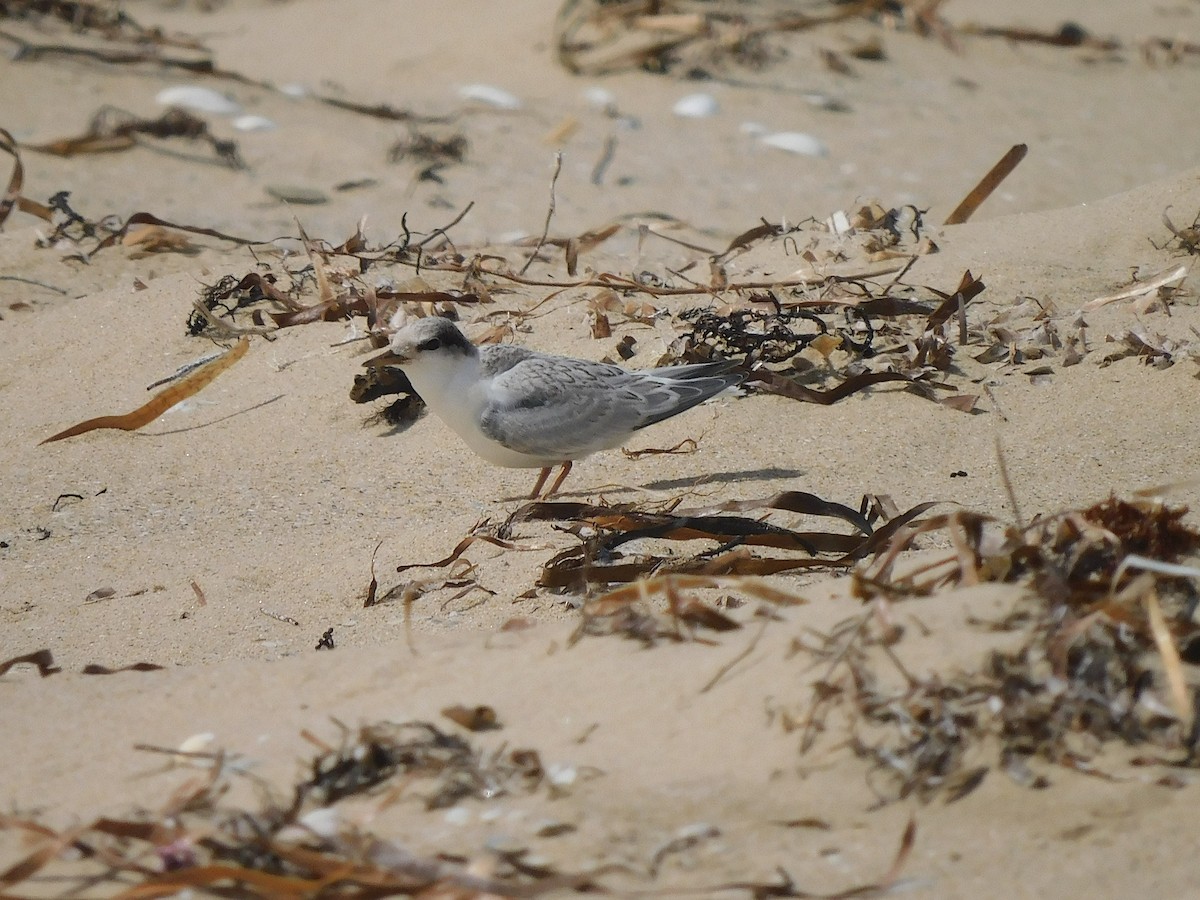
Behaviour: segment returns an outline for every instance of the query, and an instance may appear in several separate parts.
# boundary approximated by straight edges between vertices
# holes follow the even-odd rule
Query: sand
[[[0,789],[7,811],[61,827],[160,805],[186,774],[134,745],[173,747],[201,732],[283,788],[315,750],[302,730],[337,744],[336,724],[439,719],[448,704],[493,706],[504,728],[471,737],[484,752],[522,746],[580,776],[560,795],[546,789],[431,812],[410,798],[369,816],[372,830],[417,852],[478,856],[497,839],[530,847],[565,871],[617,862],[641,868],[681,832],[713,834],[668,857],[654,880],[615,876],[611,888],[693,888],[771,878],[781,865],[807,890],[837,891],[881,876],[910,817],[919,826],[904,885],[917,896],[1190,896],[1194,786],[1161,787],[1164,767],[1132,768],[1127,749],[1105,750],[1112,781],[1047,764],[1048,789],[1021,787],[997,769],[963,800],[878,802],[868,764],[833,736],[805,755],[780,716],[804,714],[817,673],[789,650],[797,639],[862,612],[844,577],[779,575],[772,583],[807,601],[767,620],[742,607],[742,630],[648,648],[612,635],[573,642],[579,597],[532,589],[542,563],[570,540],[542,523],[521,528],[521,552],[480,544],[466,552],[482,588],[462,596],[452,587],[363,608],[373,565],[383,591],[407,579],[395,567],[441,559],[482,519],[500,520],[518,507],[534,473],[488,467],[430,415],[403,430],[379,423],[347,397],[366,350],[342,320],[280,330],[202,392],[137,432],[100,431],[45,446],[38,441],[83,419],[137,408],[151,383],[216,348],[184,327],[196,297],[223,276],[304,264],[296,230],[338,245],[364,220],[372,243],[444,226],[472,204],[448,233],[461,254],[493,254],[519,269],[544,225],[556,150],[564,153],[549,235],[565,238],[618,221],[618,233],[580,257],[581,270],[708,280],[707,256],[761,221],[795,223],[870,203],[919,207],[938,252],[918,257],[904,281],[952,292],[967,269],[987,283],[969,319],[1032,329],[1039,303],[1066,334],[1086,304],[1194,260],[1161,222],[1190,225],[1200,208],[1198,57],[1140,53],[1147,36],[1200,42],[1200,10],[1190,3],[944,3],[946,21],[1052,30],[1070,19],[1125,46],[1120,52],[1042,46],[957,33],[955,45],[857,20],[779,38],[784,53],[765,68],[702,82],[629,70],[599,78],[571,76],[555,61],[550,0],[454,3],[125,3],[139,23],[198,37],[222,67],[255,79],[454,121],[427,127],[467,137],[466,158],[420,180],[421,162],[387,158],[411,127],[246,84],[58,55],[0,59],[0,124],[24,145],[79,134],[102,105],[156,117],[156,93],[178,83],[217,88],[278,127],[244,134],[219,115],[207,117],[216,136],[237,141],[246,169],[226,167],[205,146],[145,140],[127,151],[63,158],[23,149],[24,196],[40,203],[62,190],[85,218],[148,212],[168,221],[279,243],[253,248],[192,234],[189,253],[111,246],[83,262],[38,241],[49,225],[15,211],[0,234],[0,377],[3,504],[0,511],[0,660],[48,647],[63,672],[43,679],[27,665],[0,676]],[[798,489],[856,507],[863,494],[888,494],[901,509],[936,499],[1009,522],[1195,476],[1197,302],[1187,279],[1167,307],[1121,300],[1086,313],[1088,353],[1067,367],[1058,353],[1016,366],[959,359],[954,388],[980,397],[971,414],[886,385],[824,408],[762,393],[720,399],[638,436],[630,448],[666,447],[698,437],[697,453],[629,458],[613,451],[576,464],[566,498],[648,503],[682,495],[692,507]],[[639,341],[630,366],[652,366],[674,335],[670,322],[619,325],[611,339],[593,339],[584,302],[595,293],[491,280],[493,305],[461,309],[472,334],[547,299],[508,339],[543,350],[600,359],[627,333]],[[896,649],[912,672],[951,674],[973,668],[999,640],[968,621],[1001,617],[1027,594],[1020,584],[949,589],[896,606],[910,631]],[[1027,143],[1029,155],[965,226],[938,224],[991,165],[1014,143]],[[783,241],[766,241],[728,263],[730,281],[785,280],[805,266]],[[803,157],[761,145],[745,123],[817,136],[828,154]],[[1131,328],[1175,343],[1169,367],[1115,353]],[[887,57],[838,75],[820,59],[875,36]],[[843,260],[820,259],[821,274],[895,269],[848,241]],[[2,30],[44,44],[66,39],[59,24],[0,19]],[[522,107],[505,111],[460,98],[472,83],[511,91]],[[718,100],[716,116],[682,120],[670,107],[696,91]],[[566,280],[562,251],[553,249],[527,271],[533,281]],[[283,184],[322,192],[321,205],[282,204],[265,190]],[[667,313],[719,302],[705,295],[652,301]],[[118,668],[144,661],[164,670],[84,676],[88,663]],[[461,290],[462,274],[426,271],[429,288]],[[997,466],[999,441],[1021,510],[1014,511]],[[612,92],[615,116],[583,97],[596,86]],[[0,866],[29,849],[2,832]],[[571,823],[568,834],[539,838],[538,821]],[[613,158],[596,184],[594,169],[613,138]],[[693,249],[637,230],[662,227]],[[1172,499],[1195,504],[1197,489],[1184,485]],[[337,648],[313,650],[328,628]]]

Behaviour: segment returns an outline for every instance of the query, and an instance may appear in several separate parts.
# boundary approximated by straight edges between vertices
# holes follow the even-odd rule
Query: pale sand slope
[[[395,565],[441,558],[479,518],[511,512],[531,473],[487,468],[430,418],[393,436],[345,398],[359,361],[340,323],[289,329],[141,434],[102,432],[39,448],[37,441],[83,418],[134,408],[150,383],[212,348],[182,329],[200,285],[253,270],[252,255],[208,241],[201,255],[136,258],[114,248],[85,268],[35,247],[29,219],[14,217],[0,241],[2,271],[60,286],[70,296],[0,281],[3,506],[0,510],[0,659],[48,646],[68,672],[40,682],[28,669],[1,678],[5,801],[61,825],[136,804],[156,805],[182,775],[138,776],[161,762],[130,749],[138,742],[172,746],[205,730],[282,785],[311,752],[301,728],[336,741],[331,715],[349,723],[434,717],[447,703],[492,704],[507,727],[480,744],[536,747],[544,758],[602,770],[565,799],[505,798],[501,819],[450,826],[415,803],[399,803],[374,827],[418,850],[476,852],[491,833],[513,834],[568,868],[614,859],[644,861],[682,825],[709,821],[723,832],[659,882],[703,885],[730,878],[767,878],[782,864],[806,887],[834,890],[883,871],[912,808],[901,803],[873,813],[862,764],[833,742],[804,758],[770,710],[804,711],[814,673],[786,650],[802,627],[825,628],[859,610],[839,585],[781,581],[814,601],[767,627],[755,651],[707,694],[699,689],[750,641],[758,626],[703,644],[642,649],[613,637],[565,647],[576,616],[554,595],[521,600],[549,552],[470,551],[491,600],[433,592],[413,607],[416,655],[405,641],[400,605],[360,608],[375,545],[382,584],[395,584]],[[644,128],[621,136],[613,174],[633,183],[596,189],[587,176],[612,123],[583,106],[580,83],[555,68],[545,44],[555,3],[527,2],[485,32],[467,26],[481,5],[464,3],[457,23],[423,8],[387,32],[377,24],[396,4],[339,5],[313,3],[230,4],[217,16],[174,10],[164,23],[205,35],[226,66],[278,81],[336,79],[351,96],[440,112],[457,107],[456,85],[488,80],[526,97],[526,113],[466,117],[473,156],[440,186],[412,183],[412,169],[382,162],[400,128],[234,89],[244,104],[280,120],[281,130],[241,139],[253,169],[241,174],[145,150],[65,161],[26,153],[26,194],[39,199],[66,187],[86,214],[151,209],[163,216],[255,235],[294,234],[289,211],[265,201],[264,182],[333,183],[368,173],[379,186],[302,213],[309,233],[340,242],[368,212],[378,241],[395,234],[404,208],[414,228],[430,229],[476,201],[455,240],[541,230],[552,149],[541,137],[568,113],[581,117],[559,185],[555,233],[571,234],[626,213],[656,208],[714,232],[690,237],[715,248],[759,218],[822,216],[863,196],[933,206],[938,220],[1009,144],[1028,140],[1032,154],[972,224],[932,231],[942,252],[921,259],[905,280],[949,291],[968,267],[989,285],[969,314],[978,323],[1030,296],[1055,304],[1064,330],[1083,303],[1188,259],[1163,249],[1162,209],[1183,225],[1200,209],[1200,176],[1194,166],[1196,67],[1081,63],[1063,52],[975,42],[960,57],[907,35],[887,35],[891,61],[842,81],[808,61],[830,36],[802,36],[777,78],[846,96],[851,114],[824,113],[753,90],[716,86],[725,111],[715,121],[675,123],[664,110],[696,85],[629,74],[604,82]],[[612,452],[580,464],[567,486],[580,497],[667,498],[702,478],[699,494],[714,501],[799,489],[853,505],[864,492],[890,493],[901,507],[938,498],[1008,518],[994,453],[999,434],[1025,517],[1194,474],[1195,367],[1187,358],[1162,371],[1128,358],[1102,368],[1105,336],[1138,324],[1127,302],[1087,315],[1092,354],[1036,384],[1020,371],[964,362],[959,388],[987,380],[981,415],[966,415],[886,387],[825,409],[763,395],[721,400],[647,433],[637,446],[667,446],[704,432],[699,454],[629,460]],[[1134,779],[1113,784],[1054,769],[1050,791],[1020,789],[997,771],[961,803],[915,808],[921,834],[907,873],[928,896],[1188,895],[1193,795]],[[56,62],[3,62],[0,124],[29,141],[73,133],[105,101],[152,115],[152,94],[175,79]],[[897,651],[918,672],[974,666],[990,640],[964,624],[968,616],[997,617],[1014,602],[1009,590],[988,588],[911,602],[932,635],[913,630]],[[1122,37],[1196,30],[1191,7],[1130,9],[1127,20],[1095,21],[1089,4],[1064,4],[1056,15],[1028,12],[1022,22],[1050,27],[1066,17]],[[592,341],[575,293],[565,293],[520,342],[599,359],[613,343]],[[642,250],[624,233],[584,260],[599,271],[675,270],[704,255],[666,244]],[[745,145],[738,123],[769,118],[772,127],[814,131],[831,146],[830,158],[804,161]],[[1141,318],[1146,330],[1190,342],[1197,309],[1186,291],[1166,316],[1159,307]],[[730,278],[783,277],[797,268],[776,243],[737,260]],[[91,661],[115,667],[145,659],[169,671],[95,678],[72,674]],[[545,816],[575,823],[577,834],[538,841],[529,824]],[[633,364],[650,365],[663,345],[645,329],[628,329],[643,348]],[[546,291],[525,287],[498,297],[504,308],[532,307]],[[776,822],[812,816],[830,821],[832,832],[781,828]],[[519,615],[541,623],[526,632],[497,634],[498,625]],[[961,3],[961,17],[993,21],[990,5]],[[310,650],[328,626],[340,645],[330,654]],[[559,258],[531,271],[550,280],[565,275]],[[157,21],[156,4],[130,4],[144,22]],[[461,287],[461,276],[433,274],[433,287]],[[548,528],[529,528],[530,542],[556,541]],[[267,32],[286,52],[257,53]],[[94,604],[83,598],[107,586],[117,595]]]

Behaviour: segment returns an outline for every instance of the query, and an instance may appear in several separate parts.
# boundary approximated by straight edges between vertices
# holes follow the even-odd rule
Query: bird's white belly
[[[492,440],[484,434],[480,426],[481,414],[486,405],[485,393],[487,388],[486,381],[479,379],[477,371],[467,369],[446,380],[422,378],[422,373],[406,372],[413,386],[435,415],[460,437],[476,454],[494,465],[517,468],[539,468],[557,464],[562,460],[547,460],[514,451]]]

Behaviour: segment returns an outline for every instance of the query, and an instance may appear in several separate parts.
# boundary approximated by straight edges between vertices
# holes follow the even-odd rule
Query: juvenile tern
[[[731,371],[736,363],[726,361],[643,370],[627,370],[611,364],[546,354],[508,344],[477,347],[447,318],[431,317],[414,320],[394,333],[387,351],[364,362],[368,367],[399,366],[428,407],[478,455],[497,466],[542,469],[530,498],[537,498],[553,467],[562,467],[546,496],[554,495],[570,472],[573,461],[602,450],[618,447],[639,429],[670,418],[741,382],[743,376]]]

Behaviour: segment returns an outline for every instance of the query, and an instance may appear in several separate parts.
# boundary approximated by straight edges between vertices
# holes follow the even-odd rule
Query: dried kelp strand
[[[101,429],[137,430],[160,416],[173,406],[197,393],[245,355],[249,346],[249,338],[242,338],[235,347],[222,356],[197,370],[181,381],[156,394],[149,402],[127,414],[94,418],[79,423],[40,442],[46,444]]]

